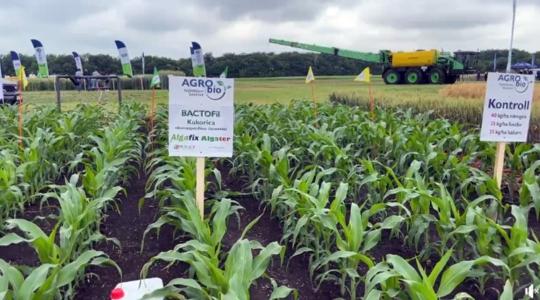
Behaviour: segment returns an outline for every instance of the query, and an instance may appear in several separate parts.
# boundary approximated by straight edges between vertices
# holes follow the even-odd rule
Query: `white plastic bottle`
[[[163,287],[163,281],[159,278],[149,278],[147,279],[130,281],[117,284],[115,288],[111,291],[110,298],[112,300],[143,300],[143,295],[150,293],[159,289]],[[149,298],[144,298],[144,300],[162,300],[165,298],[159,297],[153,297]]]

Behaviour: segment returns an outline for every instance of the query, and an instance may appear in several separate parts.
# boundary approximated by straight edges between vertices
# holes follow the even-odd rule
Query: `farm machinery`
[[[462,74],[476,73],[476,69],[477,61],[476,56],[477,52],[469,51],[458,51],[453,54],[436,50],[420,50],[408,52],[382,50],[377,53],[363,52],[312,44],[308,44],[276,39],[270,39],[269,42],[277,44],[327,54],[359,60],[370,63],[382,64],[382,78],[386,84],[402,84],[400,83],[413,84],[428,83],[435,84],[454,83],[459,77]]]

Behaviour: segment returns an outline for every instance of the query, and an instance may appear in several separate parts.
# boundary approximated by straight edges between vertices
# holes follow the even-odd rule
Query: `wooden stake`
[[[152,132],[154,128],[154,124],[156,108],[155,98],[156,94],[155,87],[153,87],[152,90],[152,95],[150,107],[150,117],[149,115],[150,121],[150,128],[149,132],[150,136],[150,141],[151,147],[153,150],[153,143]]]
[[[316,101],[315,97],[314,88],[314,81],[310,82],[312,98],[312,100],[314,107],[314,117],[316,118],[318,114]]]
[[[370,111],[372,115],[373,117],[374,115],[374,107],[375,105],[373,96],[372,92],[372,88],[371,81],[368,84],[368,90],[370,101]]]
[[[500,190],[501,187],[502,179],[504,163],[506,143],[504,142],[498,142],[496,145],[496,151],[494,167],[494,173],[493,175]]]
[[[22,108],[23,98],[22,89],[23,81],[19,79],[19,84],[18,89],[19,93],[18,110],[18,126],[19,138],[18,140],[21,151],[23,148],[23,113]]]
[[[205,177],[205,158],[203,157],[197,157],[196,160],[196,202],[198,209],[199,207],[200,214],[202,219],[204,219],[204,199]]]

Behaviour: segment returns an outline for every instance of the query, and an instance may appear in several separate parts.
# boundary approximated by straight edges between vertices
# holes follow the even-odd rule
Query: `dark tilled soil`
[[[144,195],[146,176],[134,180],[127,190],[127,197],[121,197],[118,203],[120,214],[115,209],[107,212],[108,217],[104,220],[101,229],[103,234],[120,242],[121,248],[111,243],[102,243],[96,246],[96,250],[104,251],[119,265],[123,273],[122,279],[113,267],[93,267],[87,270],[87,275],[84,282],[80,284],[76,299],[109,299],[109,293],[119,281],[139,280],[142,267],[152,257],[162,251],[170,250],[183,240],[176,238],[172,227],[164,226],[158,237],[154,231],[147,235],[144,250],[140,252],[142,237],[147,226],[156,220],[159,210],[158,204],[148,199],[139,214],[138,202]],[[267,272],[280,285],[285,285],[298,291],[301,299],[333,299],[339,297],[339,287],[333,284],[324,284],[316,290],[312,285],[309,274],[309,259],[306,254],[288,260],[294,250],[287,248],[284,266],[276,256]],[[282,236],[282,231],[279,221],[271,217],[270,212],[261,207],[259,201],[250,197],[237,197],[236,200],[245,208],[240,213],[240,227],[235,217],[231,218],[226,236],[223,241],[224,249],[229,249],[240,236],[247,224],[262,214],[260,220],[247,234],[247,239],[256,240],[265,245],[275,241],[279,242]],[[52,216],[57,213],[57,204],[52,200],[41,208],[39,202],[28,206],[19,217],[34,221],[48,234],[56,222]],[[0,247],[0,258],[13,264],[35,266],[40,263],[33,250],[28,245],[15,245],[7,247]],[[414,258],[415,252],[396,239],[390,239],[383,234],[383,239],[373,254],[376,261],[380,261],[386,254],[391,253],[407,258]],[[166,283],[175,278],[185,277],[186,266],[176,265],[166,270],[164,263],[157,263],[150,270],[148,277],[160,277]],[[492,299],[497,297],[496,290],[500,289],[501,283],[497,282],[488,283],[485,295],[479,295],[473,283],[465,281],[460,290],[471,293],[477,299]],[[251,298],[256,300],[268,299],[273,289],[269,280],[261,277],[251,289]],[[536,217],[532,211],[529,220],[530,230],[540,237],[540,222],[536,221]],[[232,181],[225,184],[232,191],[240,190],[239,183]],[[357,294],[362,295],[362,283]]]
[[[174,238],[172,227],[164,228],[158,237],[154,234],[147,235],[144,252],[140,253],[141,238],[146,227],[154,221],[158,215],[157,203],[147,200],[139,216],[138,209],[138,200],[144,196],[144,187],[146,178],[142,177],[134,182],[127,190],[128,197],[119,203],[120,214],[115,211],[108,212],[109,217],[102,223],[102,233],[109,237],[118,239],[122,246],[121,250],[111,243],[98,245],[95,249],[105,251],[119,266],[123,272],[123,279],[111,268],[91,268],[88,272],[86,281],[79,287],[77,299],[107,299],[110,292],[117,282],[139,279],[142,267],[151,257],[162,251],[170,250],[181,241]],[[240,212],[240,227],[236,216],[230,219],[228,230],[223,241],[224,249],[229,249],[241,235],[246,225],[261,214],[260,220],[249,232],[246,237],[252,240],[258,240],[263,246],[280,239],[282,234],[279,222],[271,217],[269,212],[258,206],[260,202],[252,198],[241,197],[236,199],[245,209]],[[307,256],[299,256],[290,261],[289,266],[281,265],[280,260],[277,256],[269,267],[268,275],[276,280],[279,285],[285,285],[297,290],[301,299],[332,299],[338,297],[339,288],[335,285],[327,284],[323,285],[316,291],[312,286],[309,276]],[[185,266],[174,266],[170,269],[163,269],[164,264],[158,264],[150,270],[148,277],[156,276],[162,278],[165,284],[172,279],[185,276]],[[269,279],[261,278],[251,290],[251,299],[269,299],[273,289]],[[287,252],[287,257],[293,254]]]
[[[279,285],[284,285],[297,290],[301,299],[332,299],[339,296],[339,287],[332,284],[324,284],[317,290],[312,286],[309,274],[308,263],[308,257],[304,255],[293,258],[287,267],[288,258],[293,254],[289,249],[282,266],[279,257],[274,258],[267,272]],[[224,239],[224,243],[228,249],[241,235],[246,225],[262,214],[261,218],[245,236],[250,240],[258,240],[263,246],[275,241],[279,242],[282,236],[282,232],[280,224],[276,219],[272,218],[269,212],[260,206],[260,201],[247,197],[245,198],[236,199],[245,209],[240,212],[241,223],[239,228],[236,217],[231,218],[229,224],[228,231]],[[269,299],[273,289],[270,280],[261,277],[251,289],[251,299]]]
[[[107,267],[103,268],[97,267],[90,269],[84,283],[79,287],[77,299],[100,300],[109,298],[110,291],[121,281],[128,281],[140,279],[140,272],[144,264],[148,262],[150,258],[163,251],[172,250],[176,244],[182,242],[174,234],[173,228],[169,226],[163,227],[159,235],[154,231],[148,234],[146,238],[143,253],[140,252],[143,234],[148,225],[155,221],[159,211],[158,204],[150,200],[145,201],[144,205],[139,215],[138,202],[145,194],[144,189],[146,176],[133,181],[127,192],[127,198],[123,198],[119,204],[120,213],[113,211],[107,212],[108,218],[102,223],[101,232],[109,238],[117,238],[121,245],[121,249],[111,243],[104,243],[97,245],[96,250],[101,250],[108,254],[121,268],[123,277],[121,278],[114,268]],[[157,263],[151,267],[147,277],[161,277],[165,284],[175,278],[182,277],[183,267],[174,266],[168,269],[161,263]]]
[[[55,201],[51,201],[47,204],[42,205],[38,202],[33,203],[26,208],[16,216],[16,218],[25,219],[31,221],[40,227],[45,234],[50,234],[56,223],[55,217],[58,209]],[[9,263],[14,265],[37,266],[40,264],[36,253],[29,245],[24,243],[7,246],[0,246],[0,259],[3,259]],[[21,231],[15,230],[20,236],[24,237]]]

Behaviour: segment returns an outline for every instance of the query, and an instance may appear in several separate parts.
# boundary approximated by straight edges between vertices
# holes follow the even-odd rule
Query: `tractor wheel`
[[[419,69],[410,69],[405,72],[405,83],[410,84],[418,84],[423,82],[423,72]]]
[[[442,84],[446,82],[446,76],[445,72],[438,68],[432,68],[428,73],[428,82],[432,84]]]
[[[448,77],[447,75],[446,82],[446,83],[451,84],[455,83],[458,77],[457,75],[449,75]]]
[[[392,69],[388,69],[388,70],[384,72],[383,77],[385,83],[388,84],[397,84],[401,83],[402,79],[402,74],[396,70]]]

